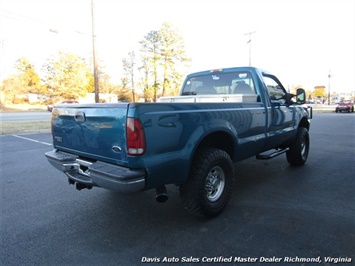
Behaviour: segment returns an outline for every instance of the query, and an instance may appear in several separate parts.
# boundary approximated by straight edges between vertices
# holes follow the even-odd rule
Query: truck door
[[[294,109],[293,105],[287,104],[286,97],[287,92],[280,82],[275,76],[267,74],[263,74],[263,78],[268,91],[270,101],[270,105],[268,115],[268,135],[269,139],[268,143],[271,147],[275,145],[275,141],[280,144],[287,140],[293,133],[295,126],[295,116]]]

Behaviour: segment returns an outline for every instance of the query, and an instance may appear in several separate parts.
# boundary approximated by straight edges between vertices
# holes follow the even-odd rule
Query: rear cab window
[[[252,77],[251,73],[247,71],[243,71],[239,72],[212,72],[208,74],[198,76],[194,76],[190,78],[186,81],[182,90],[182,95],[193,95],[216,94],[232,95],[237,94],[256,94],[255,84]]]

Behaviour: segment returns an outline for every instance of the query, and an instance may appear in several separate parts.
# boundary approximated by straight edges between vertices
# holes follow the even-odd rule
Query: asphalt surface
[[[150,191],[124,195],[97,188],[79,191],[68,184],[64,175],[52,167],[45,159],[44,153],[52,149],[50,134],[14,135],[0,136],[1,221],[1,242],[0,265],[139,265],[146,263],[164,265],[164,259],[187,265],[243,265],[242,259],[255,261],[254,265],[263,264],[273,265],[278,261],[282,264],[305,265],[308,260],[321,260],[320,265],[331,265],[340,258],[355,260],[355,165],[355,114],[342,113],[314,114],[311,127],[311,150],[306,165],[298,168],[289,166],[284,155],[268,161],[259,161],[252,158],[235,165],[237,179],[231,200],[223,213],[216,218],[209,220],[198,219],[186,213],[180,202],[177,187],[168,186],[169,199],[165,204],[155,203],[155,191]],[[333,258],[332,263],[326,262],[327,257]],[[265,262],[267,257],[271,263]]]

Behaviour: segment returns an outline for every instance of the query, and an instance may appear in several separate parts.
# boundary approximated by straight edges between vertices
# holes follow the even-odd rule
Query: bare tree
[[[134,71],[136,69],[134,68],[136,63],[135,54],[133,50],[132,52],[128,53],[128,58],[124,58],[122,61],[123,65],[124,76],[126,84],[125,84],[126,86],[129,82],[131,85],[131,89],[133,102],[137,101],[136,100],[135,87]]]

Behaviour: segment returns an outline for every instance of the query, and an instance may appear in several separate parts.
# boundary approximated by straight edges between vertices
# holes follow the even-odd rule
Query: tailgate
[[[52,130],[53,144],[56,149],[78,155],[90,159],[125,165],[127,163],[126,142],[126,116],[129,103],[116,103],[114,104],[88,104],[84,105],[80,104],[66,105],[56,105],[52,113]]]

